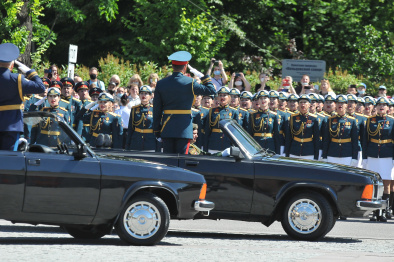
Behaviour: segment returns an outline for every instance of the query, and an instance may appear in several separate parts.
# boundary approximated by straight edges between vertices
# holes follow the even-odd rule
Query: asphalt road
[[[293,241],[285,234],[278,221],[268,228],[258,223],[223,220],[217,221],[207,220],[183,221],[171,220],[169,233],[157,246],[148,247],[126,246],[114,233],[99,240],[89,240],[83,241],[74,239],[58,227],[41,225],[35,226],[23,224],[14,224],[4,221],[0,221],[0,261],[118,261],[226,261],[343,261],[394,261],[394,219],[387,223],[371,222],[365,219],[350,219],[346,221],[338,221],[331,232],[323,240],[316,242]]]

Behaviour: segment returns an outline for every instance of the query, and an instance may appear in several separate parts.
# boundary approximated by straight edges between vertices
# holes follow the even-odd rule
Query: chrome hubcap
[[[322,214],[319,206],[313,201],[309,199],[300,199],[292,204],[288,212],[288,218],[290,225],[292,229],[299,233],[304,234],[309,234],[317,230],[321,222]]]
[[[161,218],[159,210],[155,206],[148,202],[143,201],[139,201],[129,206],[124,215],[124,227],[130,235],[136,238],[141,239],[146,239],[154,235],[160,229]]]

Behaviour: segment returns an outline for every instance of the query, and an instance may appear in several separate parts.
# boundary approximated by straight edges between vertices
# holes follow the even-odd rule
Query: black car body
[[[125,159],[118,157],[98,157],[70,127],[51,113],[35,112],[24,115],[25,128],[31,128],[38,124],[50,122],[54,132],[58,132],[59,148],[51,148],[44,144],[28,146],[19,151],[0,151],[0,218],[16,222],[61,225],[72,235],[79,238],[98,238],[109,233],[114,225],[117,231],[125,231],[119,236],[131,244],[154,244],[164,237],[167,232],[170,218],[191,219],[201,211],[206,213],[213,208],[213,203],[199,198],[205,181],[202,175],[175,167],[169,167],[162,164],[153,164],[145,160]],[[133,231],[133,223],[138,223],[139,230]],[[127,212],[134,214],[127,219]]]
[[[383,183],[379,174],[366,170],[343,165],[339,165],[310,160],[288,158],[275,155],[260,147],[254,139],[233,120],[222,120],[220,124],[222,131],[232,140],[231,157],[200,156],[151,153],[132,151],[100,150],[98,154],[121,155],[154,161],[180,167],[203,174],[207,182],[207,198],[215,202],[215,208],[210,214],[209,219],[231,219],[249,221],[260,221],[267,226],[276,221],[281,221],[284,228],[289,235],[297,239],[313,240],[322,237],[330,231],[339,216],[350,217],[359,217],[366,216],[375,209],[383,208],[388,204],[381,200],[383,192]]]

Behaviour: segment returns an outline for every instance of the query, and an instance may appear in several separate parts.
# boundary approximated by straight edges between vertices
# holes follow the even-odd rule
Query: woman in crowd
[[[391,205],[393,200],[393,196],[390,192],[394,184],[394,178],[392,174],[393,164],[393,152],[394,130],[394,117],[390,116],[387,114],[389,102],[387,98],[381,97],[377,99],[377,114],[368,118],[366,124],[363,140],[363,166],[370,170],[379,173],[383,180],[384,186],[384,191],[382,199],[388,199],[391,197]],[[386,222],[387,220],[385,211],[378,210],[373,213],[372,221],[379,221]]]
[[[233,73],[231,76],[228,87],[229,89],[236,88],[241,92],[245,91],[249,91],[251,90],[251,86],[250,84],[245,77],[243,73]]]
[[[152,91],[153,93],[155,89],[158,81],[160,80],[158,75],[157,73],[153,73],[151,74],[150,74],[147,80],[147,84],[151,87]]]
[[[129,79],[127,87],[128,86],[133,85],[133,84],[138,86],[138,90],[143,84],[143,82],[139,74],[135,74]]]
[[[321,83],[320,88],[321,90],[317,92],[319,94],[323,96],[324,98],[326,95],[330,95],[335,96],[335,94],[332,89],[330,85],[330,83],[328,79],[324,79],[320,81],[322,82]]]
[[[125,149],[130,150],[137,150],[154,151],[158,150],[158,143],[153,132],[153,107],[150,102],[152,94],[152,90],[150,86],[145,85],[140,88],[140,92],[139,96],[141,101],[141,104],[133,107],[131,110],[130,117],[128,121],[128,132],[126,144]]]
[[[135,106],[141,103],[139,95],[139,88],[137,84],[131,84],[129,81],[128,87],[127,85],[129,97],[128,98],[128,105],[127,105],[129,109],[130,109]]]
[[[259,76],[259,80],[261,82],[257,84],[255,86],[255,93],[259,93],[257,92],[264,90],[270,91],[271,89],[271,87],[266,84],[269,80],[269,76],[265,73],[261,72]]]
[[[90,125],[89,134],[91,137],[90,141],[90,145],[94,147],[102,147],[122,148],[123,135],[123,131],[122,120],[120,116],[114,113],[110,112],[114,102],[113,97],[109,94],[104,92],[99,94],[98,100],[87,105],[81,109],[77,116],[78,119],[82,119],[82,123]],[[96,108],[98,110],[90,110]],[[98,108],[96,106],[98,103]]]

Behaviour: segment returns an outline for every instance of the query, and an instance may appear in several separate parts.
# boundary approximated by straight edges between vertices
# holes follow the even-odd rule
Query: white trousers
[[[347,165],[350,165],[351,163],[352,158],[350,157],[331,157],[327,156],[327,161],[331,163]]]
[[[366,169],[376,172],[380,174],[383,180],[394,180],[394,178],[392,174],[393,165],[392,161],[393,162],[391,157],[387,158],[376,158],[368,157],[367,163],[367,167]]]

